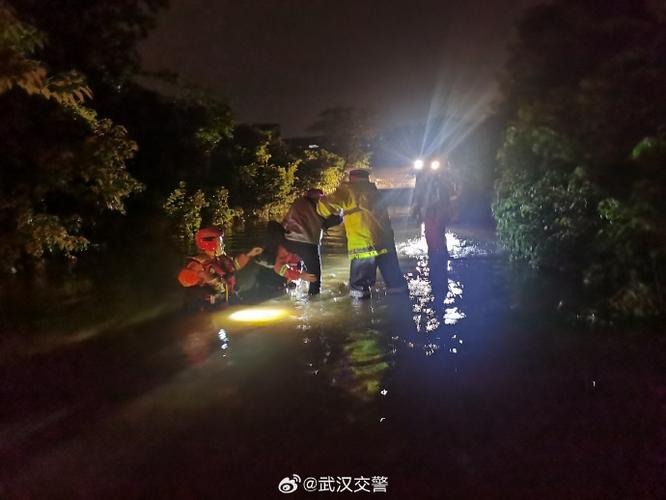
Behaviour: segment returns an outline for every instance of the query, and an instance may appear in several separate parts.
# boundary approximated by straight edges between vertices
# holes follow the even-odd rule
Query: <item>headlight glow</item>
[[[416,170],[420,170],[423,168],[424,164],[423,160],[422,159],[418,159],[416,160],[415,160],[413,165]]]
[[[430,163],[431,169],[436,170],[440,167],[440,161],[436,160],[435,160]]]

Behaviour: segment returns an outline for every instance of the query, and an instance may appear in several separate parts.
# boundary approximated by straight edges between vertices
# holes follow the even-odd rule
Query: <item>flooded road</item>
[[[386,491],[369,494],[397,498],[577,498],[664,498],[664,468],[666,464],[666,395],[664,342],[658,335],[576,331],[554,315],[557,293],[527,271],[514,269],[496,248],[491,230],[453,228],[448,237],[450,252],[448,294],[441,309],[432,304],[427,256],[420,230],[397,217],[395,225],[400,264],[409,282],[410,296],[387,296],[380,285],[370,300],[357,302],[347,296],[348,263],[335,233],[328,241],[324,259],[323,294],[309,300],[302,287],[263,302],[212,313],[171,312],[37,354],[5,361],[2,366],[2,408],[0,432],[0,498],[275,498],[283,478],[341,478],[368,478],[370,491],[385,478]],[[296,496],[332,496],[336,493],[305,493],[301,482]],[[241,233],[229,246],[243,247],[246,241]]]

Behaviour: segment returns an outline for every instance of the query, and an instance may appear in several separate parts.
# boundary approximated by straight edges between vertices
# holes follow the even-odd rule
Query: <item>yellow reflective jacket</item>
[[[317,212],[325,218],[342,212],[347,239],[348,252],[350,259],[361,258],[368,258],[387,253],[394,247],[394,237],[387,210],[374,183],[363,180],[359,180],[352,182],[344,183],[332,194],[321,199],[317,206]]]

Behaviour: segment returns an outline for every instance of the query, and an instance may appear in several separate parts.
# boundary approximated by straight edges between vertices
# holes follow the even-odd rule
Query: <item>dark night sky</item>
[[[452,114],[477,117],[486,107],[495,90],[495,78],[501,69],[507,45],[520,10],[538,0],[183,0],[171,0],[171,8],[160,15],[157,28],[140,47],[145,70],[176,70],[186,82],[207,87],[229,98],[238,120],[252,122],[280,122],[285,136],[301,134],[323,108],[339,105],[373,109],[384,125],[403,125],[426,120],[430,109],[438,115],[444,107]]]

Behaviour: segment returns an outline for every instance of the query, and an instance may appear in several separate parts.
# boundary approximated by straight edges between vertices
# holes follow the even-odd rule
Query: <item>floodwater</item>
[[[301,287],[265,301],[210,313],[168,312],[45,350],[3,361],[0,424],[0,498],[246,498],[257,499],[282,497],[277,484],[298,474],[297,496],[337,496],[320,488],[377,488],[377,492],[357,494],[410,499],[564,498],[569,499],[664,498],[666,392],[663,335],[576,331],[553,314],[559,292],[524,270],[513,268],[496,248],[491,230],[454,227],[448,235],[450,253],[448,294],[441,309],[431,302],[428,261],[419,229],[396,216],[396,238],[401,264],[409,283],[410,296],[386,296],[380,283],[371,300],[355,302],[345,294],[348,266],[338,233],[328,238],[324,259],[323,295],[309,300]],[[232,250],[248,242],[242,233],[230,242]],[[314,486],[320,493],[304,493],[305,478]]]

